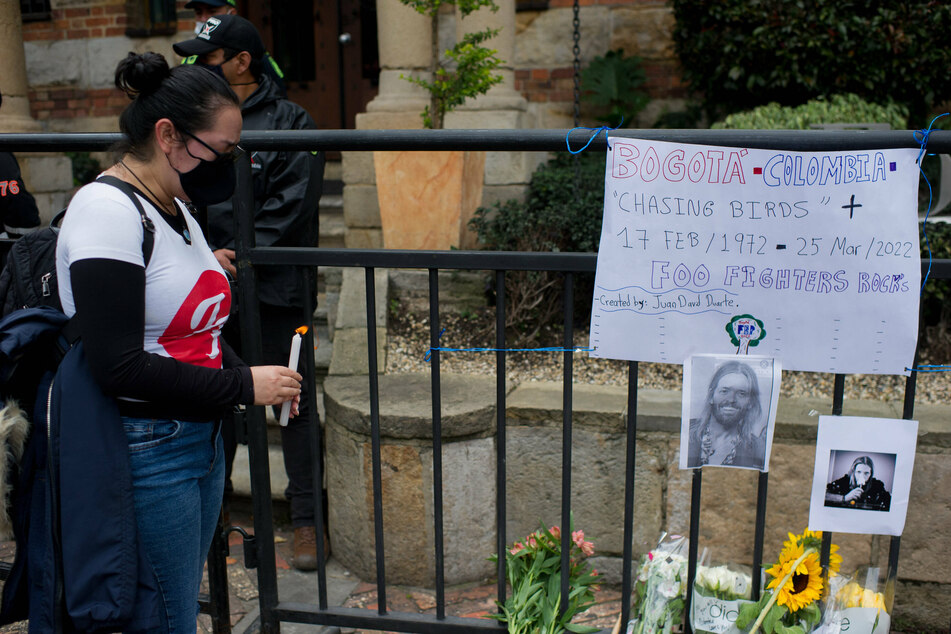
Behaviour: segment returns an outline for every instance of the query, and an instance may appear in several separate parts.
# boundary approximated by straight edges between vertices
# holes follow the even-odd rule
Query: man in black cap
[[[209,18],[224,15],[237,15],[236,0],[191,0],[185,4],[185,8],[194,10],[196,19],[195,30],[196,35],[200,34],[203,27]],[[269,52],[265,51],[265,59],[264,72],[268,74],[273,83],[277,85],[283,98],[287,96],[283,72]],[[185,57],[182,63],[191,64],[197,60],[195,55]]]
[[[244,130],[293,130],[316,129],[315,123],[305,110],[282,96],[267,74],[263,74],[265,49],[259,34],[250,22],[237,15],[210,16],[196,38],[173,45],[175,52],[183,56],[197,56],[196,64],[207,67],[227,81],[241,101]],[[318,204],[322,188],[324,153],[300,151],[257,151],[251,155],[255,214],[255,246],[317,247],[318,229]],[[313,406],[313,377],[307,377],[302,386],[300,414],[281,429],[284,460],[289,482],[285,494],[289,502],[294,533],[294,566],[302,571],[316,568],[316,542],[311,445],[308,413]],[[304,307],[316,305],[316,278],[312,275],[306,287],[302,269],[290,266],[264,266],[256,268],[260,304],[264,358],[267,363],[287,364],[293,331],[304,323],[311,327],[312,317]],[[220,263],[233,276],[237,274],[234,264],[233,208],[229,202],[208,208],[208,241]],[[228,487],[235,443],[226,438]],[[232,346],[240,342],[236,329],[224,332]]]
[[[202,27],[208,18],[219,15],[231,14],[232,15],[237,13],[236,6],[236,0],[191,0],[185,4],[185,8],[194,10],[196,22],[195,31],[196,35],[200,32]]]

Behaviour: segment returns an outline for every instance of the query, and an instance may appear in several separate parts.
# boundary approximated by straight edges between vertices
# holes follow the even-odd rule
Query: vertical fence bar
[[[231,634],[230,611],[230,604],[226,561],[228,554],[227,539],[223,532],[224,528],[219,520],[213,538],[207,563],[207,570],[209,585],[209,613],[211,617],[213,634]]]
[[[256,406],[247,409],[249,459],[251,466],[251,482],[255,532],[258,549],[259,566],[257,570],[261,631],[265,634],[278,633],[280,626],[275,612],[278,602],[278,595],[268,454],[267,428],[264,407]],[[250,156],[242,152],[236,164],[237,177],[236,190],[233,199],[234,210],[236,263],[239,294],[243,301],[241,320],[242,351],[249,365],[259,365],[263,360],[259,302],[257,297],[255,272],[249,261],[249,250],[254,246],[254,215]]]
[[[834,374],[834,380],[832,414],[833,416],[841,416],[843,411],[844,397],[844,374]],[[832,541],[832,533],[829,531],[823,531],[820,550],[820,564],[822,568],[824,577],[828,580],[828,571]]]
[[[637,413],[637,394],[638,362],[631,360],[628,364],[627,438],[624,507],[624,539],[623,544],[621,608],[620,621],[621,629],[624,629],[630,618],[630,608],[632,592],[632,557],[635,486]]]
[[[702,485],[702,469],[697,467],[693,471],[691,497],[691,507],[688,552],[688,568],[687,593],[684,610],[684,633],[692,634],[693,630],[690,621],[690,613],[692,602],[692,589],[696,574],[699,536],[700,508]]]
[[[563,308],[564,331],[563,336],[564,359],[563,384],[563,438],[562,443],[563,459],[562,470],[561,569],[561,603],[560,613],[564,613],[568,606],[569,586],[569,559],[571,539],[571,500],[572,428],[573,330],[573,273],[565,273]]]
[[[894,597],[895,586],[897,581],[897,572],[901,538],[898,536],[892,536],[890,541],[886,587],[891,589],[892,597]],[[917,380],[917,370],[913,368],[906,380],[902,419],[907,420],[911,420],[914,416],[914,410]],[[919,361],[918,351],[916,350],[913,367],[917,368]]]
[[[757,495],[757,506],[754,536],[754,545],[751,578],[751,598],[755,601],[760,599],[762,558],[763,554],[768,484],[768,472],[759,472]]]
[[[309,292],[304,292],[304,315],[308,329],[302,339],[302,349],[306,352],[301,373],[309,385],[310,401],[308,411],[308,423],[311,457],[312,455],[312,492],[314,508],[314,522],[318,545],[316,550],[317,564],[318,604],[321,609],[328,609],[326,574],[325,546],[323,538],[325,522],[323,506],[323,468],[322,434],[317,407],[316,371],[315,354],[317,337],[313,325],[314,306]],[[305,289],[314,289],[316,270],[310,267],[302,267]]]
[[[367,266],[365,273],[366,304],[367,308],[368,363],[370,408],[372,468],[373,490],[374,526],[377,580],[378,614],[383,615],[387,614],[386,597],[384,546],[381,459],[381,438],[379,414],[379,395],[377,354],[375,291],[375,269]]]
[[[506,508],[506,379],[505,326],[506,318],[505,271],[496,271],[496,307],[497,407],[496,486],[497,574],[497,587],[498,603],[504,604],[506,597],[506,547],[507,543],[506,528],[507,517]]]
[[[443,511],[443,486],[441,420],[441,393],[439,355],[439,328],[438,269],[429,269],[430,335],[431,392],[433,443],[433,494],[436,606],[436,619],[441,620],[445,619],[444,556]]]

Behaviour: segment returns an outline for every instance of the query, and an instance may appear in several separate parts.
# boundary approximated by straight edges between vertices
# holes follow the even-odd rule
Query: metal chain
[[[580,11],[579,0],[573,0],[573,63],[574,99],[573,103],[574,109],[574,127],[580,126],[580,108],[581,86],[580,74],[581,70],[580,53]]]
[[[580,125],[581,72],[580,51],[580,7],[579,0],[573,0],[573,86],[574,90],[573,97],[573,112],[574,128]],[[581,172],[580,159],[579,155],[575,155],[573,160],[574,174],[574,191],[576,198],[580,197],[581,189]]]

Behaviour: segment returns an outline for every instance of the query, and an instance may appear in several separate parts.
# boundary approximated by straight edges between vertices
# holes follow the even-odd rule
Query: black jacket
[[[13,470],[12,518],[17,545],[14,563],[3,589],[0,625],[29,618],[29,632],[155,631],[162,628],[164,613],[157,579],[139,548],[127,443],[114,398],[104,395],[89,372],[81,341],[68,350],[55,372],[47,371],[39,382],[32,411],[33,427],[18,470]],[[62,312],[46,307],[19,310],[0,321],[0,375],[8,387],[8,376],[25,358],[52,357],[50,337],[55,337],[68,319]]]
[[[15,234],[23,233],[24,229],[36,227],[41,223],[34,198],[27,190],[23,182],[19,166],[13,154],[6,152],[0,152],[0,221],[3,225],[2,230]]]
[[[324,161],[323,153],[294,151],[264,152],[259,151],[252,154],[252,169],[255,206],[255,246],[318,246],[318,206],[322,188]],[[259,79],[259,87],[242,105],[243,128],[247,130],[293,130],[316,129],[315,123],[304,109],[282,97],[279,90],[266,74]],[[304,305],[305,292],[301,271],[291,266],[257,267],[258,296],[261,302],[277,306],[296,307]],[[234,248],[233,208],[231,201],[208,208],[208,242],[213,249]],[[316,298],[316,275],[312,287],[308,289],[313,307]]]

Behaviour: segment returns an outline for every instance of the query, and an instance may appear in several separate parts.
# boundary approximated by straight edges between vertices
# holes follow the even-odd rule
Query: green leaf
[[[762,609],[757,603],[747,603],[740,606],[736,622],[736,627],[742,630],[745,629],[755,621]]]
[[[763,627],[766,632],[773,632],[780,620],[785,616],[788,611],[787,607],[774,604],[770,609],[763,621]]]

